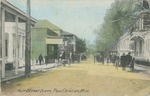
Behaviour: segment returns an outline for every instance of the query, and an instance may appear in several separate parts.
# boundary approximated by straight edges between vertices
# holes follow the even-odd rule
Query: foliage
[[[86,41],[87,46],[87,50],[86,53],[88,56],[93,55],[94,55],[94,54],[96,51],[95,43],[92,43],[88,41]]]
[[[78,38],[76,40],[76,52],[78,53],[82,53],[86,52],[87,48],[86,45],[86,41],[84,39]]]
[[[105,15],[103,24],[98,28],[97,28],[95,32],[96,36],[96,46],[97,50],[101,50],[104,51],[108,50],[113,46],[114,42],[116,42],[123,33],[124,32],[126,28],[124,27],[127,26],[133,19],[133,15],[134,7],[133,9],[134,5],[133,7],[135,1],[133,0],[115,0],[114,3],[112,3],[111,7],[107,11]]]

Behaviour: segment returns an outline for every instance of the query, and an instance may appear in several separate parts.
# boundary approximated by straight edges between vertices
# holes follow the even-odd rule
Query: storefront
[[[1,3],[1,21],[0,21],[2,26],[1,29],[1,35],[2,37],[0,41],[1,41],[1,45],[0,46],[1,52],[0,52],[2,60],[2,78],[5,78],[5,69],[9,70],[13,67],[14,68],[15,66],[15,73],[17,76],[18,72],[18,67],[23,66],[24,66],[25,62],[25,47],[26,23],[26,13],[25,13],[7,1],[5,0],[1,0],[0,5]],[[31,27],[34,27],[35,22],[36,24],[36,19],[32,18],[31,19]]]

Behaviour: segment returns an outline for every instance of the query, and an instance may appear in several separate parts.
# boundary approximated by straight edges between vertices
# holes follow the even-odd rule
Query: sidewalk
[[[8,71],[6,71],[5,76],[6,74],[5,78],[4,79],[3,77],[1,82],[3,82],[11,80],[22,77],[26,76],[25,75],[25,67],[22,67],[18,69],[18,75],[15,75],[15,69]],[[33,74],[43,71],[47,71],[51,69],[52,68],[56,67],[59,65],[55,66],[57,65],[54,63],[48,63],[50,64],[45,65],[47,64],[41,64],[43,65],[36,64],[34,68],[34,66],[31,66],[31,74]]]
[[[145,66],[137,64],[135,64],[135,69],[140,73],[145,75],[150,76],[150,67],[149,66]]]

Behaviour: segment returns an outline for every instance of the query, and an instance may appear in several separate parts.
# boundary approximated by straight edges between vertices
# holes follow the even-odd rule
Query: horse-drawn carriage
[[[103,51],[97,51],[94,57],[94,64],[96,62],[104,64],[105,56]]]

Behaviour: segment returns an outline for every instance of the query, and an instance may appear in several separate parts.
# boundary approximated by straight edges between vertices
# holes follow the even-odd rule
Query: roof
[[[61,31],[61,36],[68,35],[75,35],[75,34],[64,31]]]
[[[35,26],[35,28],[47,28],[53,31],[58,31],[62,30],[62,29],[53,24],[47,20],[38,20]]]
[[[24,11],[20,10],[20,9],[9,2],[7,1],[9,0],[0,0],[2,4],[3,4],[8,7],[14,11],[15,11],[22,15],[22,17],[23,15],[25,19],[27,15]],[[31,17],[31,19],[33,22],[37,22],[37,20],[35,18]]]

